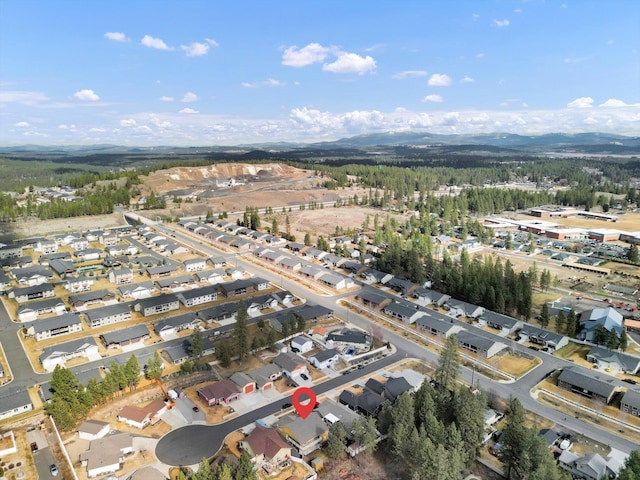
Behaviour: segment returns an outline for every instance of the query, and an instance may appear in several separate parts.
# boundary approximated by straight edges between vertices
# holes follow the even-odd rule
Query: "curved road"
[[[260,419],[280,411],[284,403],[291,402],[291,398],[287,397],[223,423],[214,425],[188,425],[172,431],[160,439],[155,450],[156,457],[163,463],[174,466],[197,464],[203,458],[209,458],[216,454],[222,446],[225,438],[228,434]],[[363,375],[368,374],[394,363],[402,358],[402,354],[396,353],[369,365],[362,369],[330,379],[313,387],[313,389],[317,395],[336,388],[346,383],[352,382]]]

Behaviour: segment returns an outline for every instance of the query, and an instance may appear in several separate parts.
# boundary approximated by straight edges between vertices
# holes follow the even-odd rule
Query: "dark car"
[[[193,412],[194,412],[198,413],[200,410],[198,406],[193,406],[195,407],[192,407]]]
[[[318,406],[319,407],[320,404],[321,403],[316,401],[314,406],[313,409],[313,410],[317,410]]]
[[[621,380],[627,383],[632,384],[634,385],[638,383],[636,380],[628,378],[624,378],[626,379]]]
[[[306,380],[307,382],[309,379],[309,378],[305,373],[301,373],[300,375],[302,379]]]
[[[31,451],[34,453],[38,451],[38,446],[36,442],[32,442],[30,445]]]
[[[358,370],[364,369],[365,367],[365,365],[361,364],[360,363],[357,367]]]
[[[287,402],[288,403],[284,403],[281,408],[284,410],[285,409],[291,408],[292,406],[292,404]]]

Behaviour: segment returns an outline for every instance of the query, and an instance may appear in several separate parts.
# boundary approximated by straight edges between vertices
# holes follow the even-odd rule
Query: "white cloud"
[[[155,38],[149,35],[145,35],[141,40],[141,44],[147,47],[162,50],[170,50],[171,48],[162,40],[158,38]]]
[[[212,47],[219,47],[219,44],[215,39],[205,38],[205,41]]]
[[[442,96],[435,94],[431,94],[424,97],[423,96],[422,102],[428,102],[441,103],[443,100]]]
[[[253,88],[251,89],[262,87],[282,87],[286,85],[286,83],[281,81],[270,78],[262,81],[250,82],[241,82],[241,86],[245,88]]]
[[[181,102],[185,103],[194,102],[198,100],[198,96],[194,93],[192,92],[189,92],[185,93],[181,100]]]
[[[125,127],[133,127],[137,125],[137,121],[135,119],[131,118],[127,119],[121,119],[119,123],[120,123],[120,126]]]
[[[481,15],[473,13],[475,14],[472,14],[472,18],[474,22],[476,21],[481,17],[479,16]]]
[[[17,122],[15,125],[15,127],[23,128],[27,128],[31,126],[30,125],[28,122],[22,121],[21,122]]]
[[[515,9],[514,8],[514,12],[516,13],[520,13],[523,11],[519,8]]]
[[[338,56],[337,60],[331,63],[325,63],[322,68],[325,71],[342,74],[347,73],[356,73],[360,75],[370,72],[374,72],[376,68],[376,61],[370,56],[363,57],[354,53],[343,53]]]
[[[593,102],[594,102],[593,98],[589,97],[580,97],[567,104],[568,109],[569,108],[589,108],[593,106]]]
[[[483,53],[477,53],[475,57],[478,59],[480,59],[484,58],[485,54]]]
[[[175,100],[175,98],[174,97],[166,96],[161,96],[160,99],[160,101],[167,102],[171,102]]]
[[[0,91],[0,104],[9,103],[17,103],[31,106],[48,101],[49,99],[43,92],[33,91],[8,91]]]
[[[90,101],[94,102],[99,100],[100,98],[99,97],[93,90],[89,89],[84,89],[74,93],[73,96],[77,99],[83,101]]]
[[[180,110],[179,113],[184,114],[197,114],[200,112],[196,110],[191,108],[184,108]]]
[[[72,132],[78,131],[75,124],[68,125],[66,124],[60,124],[59,126],[58,124],[58,129],[64,130],[68,130]]]
[[[448,86],[451,84],[452,80],[448,75],[444,74],[432,74],[428,81],[428,85],[431,86]]]
[[[210,43],[205,43],[193,42],[188,45],[181,45],[181,49],[185,52],[186,56],[202,56],[207,54],[210,48]]]
[[[297,67],[302,67],[310,65],[314,63],[318,63],[323,61],[333,49],[333,47],[324,47],[318,43],[311,43],[302,48],[299,48],[295,45],[287,48],[283,53],[282,64],[286,66]]]
[[[471,83],[475,82],[475,79],[471,77],[467,76],[465,76],[461,79],[461,83]]]
[[[129,41],[129,39],[124,33],[120,32],[106,32],[104,35],[107,39],[118,42],[125,42]]]
[[[492,25],[492,26],[502,28],[510,25],[510,21],[507,19],[500,20],[496,19],[494,19]]]
[[[427,71],[421,70],[406,70],[397,73],[392,76],[393,79],[403,79],[421,77],[428,75]]]

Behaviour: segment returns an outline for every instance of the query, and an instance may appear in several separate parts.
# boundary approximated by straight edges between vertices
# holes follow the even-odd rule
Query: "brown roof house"
[[[291,454],[291,447],[280,435],[276,429],[261,426],[257,426],[244,440],[240,441],[240,448],[248,452],[251,457],[251,461],[257,469],[264,469],[269,476],[289,465]]]
[[[168,407],[161,399],[155,399],[144,407],[132,405],[125,406],[118,414],[117,417],[119,421],[124,421],[126,424],[136,428],[142,429],[151,423],[156,423],[162,414],[167,411]]]
[[[228,379],[224,379],[217,382],[210,383],[199,389],[197,391],[199,397],[210,406],[218,404],[229,404],[231,401],[236,400],[241,397],[241,390],[235,383]]]

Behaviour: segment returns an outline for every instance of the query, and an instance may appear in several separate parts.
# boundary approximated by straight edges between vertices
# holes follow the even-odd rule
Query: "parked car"
[[[292,407],[292,404],[287,402],[288,403],[284,403],[281,408],[283,410],[287,409]]]
[[[50,472],[52,476],[57,476],[58,474],[58,469],[56,465],[55,464],[51,464],[49,468],[50,468]]]
[[[32,442],[30,445],[31,451],[32,452],[34,453],[38,451],[38,446],[36,442]]]
[[[193,406],[195,407],[192,407],[193,412],[198,413],[200,410],[198,406]]]
[[[636,380],[628,378],[624,378],[626,379],[621,380],[627,383],[632,384],[634,385],[638,383]]]
[[[309,378],[305,373],[301,373],[300,375],[302,379],[306,380],[307,382],[309,379]]]

